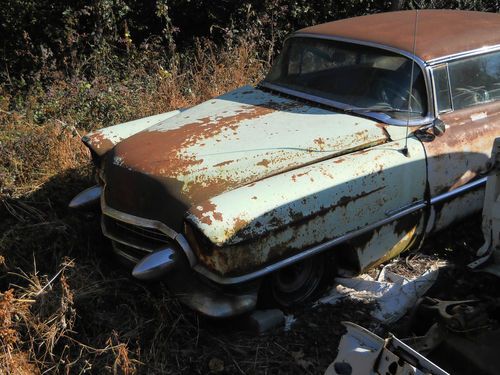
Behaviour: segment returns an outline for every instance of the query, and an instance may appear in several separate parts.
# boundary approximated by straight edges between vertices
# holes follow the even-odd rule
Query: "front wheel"
[[[273,300],[282,307],[289,307],[298,305],[312,298],[319,290],[325,275],[325,256],[320,255],[305,260],[289,266],[278,271],[273,274],[270,279],[270,290]]]

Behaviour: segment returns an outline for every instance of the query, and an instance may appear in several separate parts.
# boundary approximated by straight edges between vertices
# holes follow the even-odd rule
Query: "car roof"
[[[419,10],[416,38],[416,46],[414,55],[426,62],[432,60],[484,47],[490,47],[500,44],[500,14],[482,12],[451,10]],[[413,55],[413,48],[416,10],[390,12],[351,18],[317,25],[299,30],[297,33],[302,33],[349,39],[378,44],[404,51]]]

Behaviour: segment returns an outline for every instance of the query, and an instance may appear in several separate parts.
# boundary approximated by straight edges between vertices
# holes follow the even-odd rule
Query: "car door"
[[[422,137],[427,157],[429,193],[432,208],[426,232],[433,232],[444,228],[453,222],[480,210],[482,206],[485,180],[484,174],[487,170],[493,141],[500,133],[500,51],[486,54],[467,57],[433,67],[433,76],[436,107],[438,108],[439,118],[445,123],[445,132],[441,137]]]

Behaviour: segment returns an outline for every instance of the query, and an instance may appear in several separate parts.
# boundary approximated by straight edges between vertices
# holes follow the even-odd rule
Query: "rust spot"
[[[247,221],[240,218],[235,218],[233,221],[233,229],[234,233],[236,233],[240,230],[244,228],[248,225],[248,223]]]
[[[362,192],[354,196],[343,196],[338,202],[336,206],[337,207],[344,207],[348,205],[350,203],[359,199],[367,196],[372,194],[385,188],[385,185],[367,192]]]
[[[256,200],[257,198],[258,197],[254,196],[250,199]]]
[[[342,161],[345,161],[345,158],[337,158],[332,161],[337,164],[344,162]]]
[[[202,223],[207,225],[211,225],[212,221],[211,216],[215,220],[220,221],[224,220],[223,219],[222,213],[217,211],[217,206],[210,201],[206,201],[201,205],[195,208],[197,209],[191,211],[194,216]]]
[[[124,166],[151,175],[179,180],[191,172],[188,170],[204,162],[196,155],[189,153],[188,148],[194,145],[198,145],[206,139],[213,138],[226,131],[236,131],[242,121],[259,118],[275,111],[297,107],[304,105],[297,102],[278,103],[270,101],[259,105],[244,105],[232,115],[200,118],[196,121],[184,125],[179,128],[163,131],[143,131],[119,143],[115,148],[115,155],[119,157]],[[216,177],[198,181],[192,181],[186,184],[179,192],[185,202],[191,204],[201,202],[212,196],[216,195],[235,187],[247,183],[248,181],[233,180]]]
[[[314,139],[314,143],[318,145],[321,150],[323,150],[323,149],[325,145],[326,144],[324,139],[320,137],[321,138]]]
[[[359,131],[355,133],[354,134],[355,138],[359,139],[360,140],[366,140],[367,138],[367,132],[368,134],[367,130],[362,130],[364,131]]]
[[[268,166],[270,163],[271,162],[267,159],[263,159],[263,160],[256,164],[257,165],[265,167],[269,167]]]
[[[234,160],[229,160],[222,162],[214,165],[214,167],[220,167],[230,164],[234,162]]]
[[[387,125],[386,125],[382,123],[376,123],[375,126],[381,129],[386,138],[390,141],[391,139],[389,132],[387,130]]]
[[[113,142],[104,136],[103,132],[98,131],[84,137],[84,142],[89,145],[90,148],[100,156],[101,156],[115,146]]]

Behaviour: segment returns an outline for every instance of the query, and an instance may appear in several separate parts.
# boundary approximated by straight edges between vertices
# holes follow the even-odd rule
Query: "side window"
[[[438,111],[439,113],[443,113],[452,110],[452,106],[451,102],[449,81],[448,70],[447,64],[436,67],[433,71],[433,75],[436,93],[436,99]]]
[[[500,51],[492,53],[468,58],[449,63],[448,65],[453,107],[455,110],[493,101],[500,99]]]

